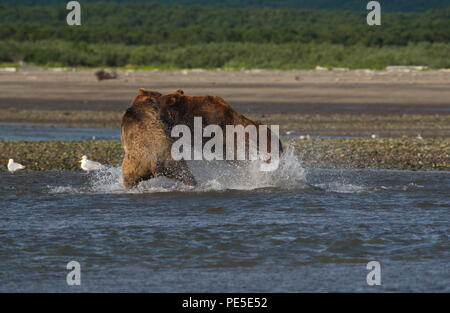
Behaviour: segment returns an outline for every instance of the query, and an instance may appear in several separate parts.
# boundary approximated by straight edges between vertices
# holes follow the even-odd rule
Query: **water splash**
[[[174,192],[172,191],[185,192],[189,191],[198,192],[233,190],[253,190],[263,188],[294,189],[302,189],[307,187],[306,176],[306,171],[302,166],[296,155],[294,146],[288,146],[280,161],[278,169],[272,172],[264,172],[260,171],[260,165],[259,161],[253,161],[243,165],[238,165],[224,161],[187,161],[188,165],[199,184],[194,187],[188,186],[178,181],[160,177],[142,182],[136,188],[130,189],[124,189],[122,182],[121,169],[118,167],[106,167],[89,175],[88,183],[80,188],[68,187],[58,187],[50,189],[52,193],[141,193]]]
[[[341,172],[330,172],[326,170],[319,175],[317,181],[317,173],[307,179],[308,170],[303,167],[301,161],[297,158],[295,146],[291,144],[287,146],[280,160],[278,169],[272,172],[266,172],[260,171],[260,162],[254,161],[238,165],[224,161],[188,161],[187,164],[199,184],[194,187],[185,185],[177,180],[160,177],[142,182],[136,188],[128,189],[123,187],[120,167],[105,167],[98,171],[86,175],[86,179],[82,180],[79,186],[65,186],[49,188],[51,193],[90,193],[99,194],[122,193],[155,193],[178,192],[202,192],[236,190],[254,190],[271,188],[279,190],[302,190],[314,188],[325,192],[340,193],[350,193],[354,194],[375,192],[387,189],[358,183],[360,177],[356,176],[348,177]],[[419,188],[424,186],[411,184],[408,188]]]

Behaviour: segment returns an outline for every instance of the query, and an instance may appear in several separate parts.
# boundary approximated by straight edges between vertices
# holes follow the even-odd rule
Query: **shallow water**
[[[48,123],[20,123],[0,122],[0,140],[17,141],[25,140],[28,141],[63,141],[98,140],[120,140],[120,129],[116,128],[85,128],[61,127],[61,125]],[[327,138],[341,139],[354,138],[358,138],[358,136],[321,136],[311,136],[312,139]],[[281,135],[280,139],[298,139],[300,135],[307,135],[305,134],[298,134],[296,135]]]
[[[81,128],[61,127],[56,124],[28,123],[0,123],[0,140],[17,141],[25,140],[30,141],[52,141],[59,140],[64,141],[97,140],[120,140],[120,129],[116,128]]]
[[[5,173],[0,174],[1,211],[0,216],[0,291],[137,291],[160,292],[238,292],[425,291],[450,292],[449,262],[450,176],[449,172],[423,172],[372,170],[305,170],[291,153],[275,173],[263,174],[252,167],[241,169],[221,164],[189,164],[200,184],[195,189],[161,177],[144,183],[132,190],[123,190],[120,181],[120,168],[108,168],[93,174],[64,171]],[[66,281],[66,264],[73,260],[81,264],[81,286],[68,287]],[[382,286],[368,286],[366,281],[368,261],[380,261]]]

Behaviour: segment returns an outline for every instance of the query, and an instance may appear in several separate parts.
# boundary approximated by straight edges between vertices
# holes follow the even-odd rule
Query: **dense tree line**
[[[450,42],[450,8],[439,10],[432,10],[425,13],[383,13],[383,24],[379,27],[369,27],[366,23],[366,15],[359,12],[315,11],[257,8],[235,9],[230,8],[222,9],[203,7],[166,7],[159,4],[133,4],[121,5],[116,3],[102,4],[97,3],[84,6],[82,23],[81,27],[67,27],[65,20],[68,11],[61,6],[28,7],[0,6],[0,38],[20,41],[31,40],[57,39],[90,43],[121,43],[133,45],[139,44],[172,43],[181,45],[190,44],[220,42],[285,43],[295,42],[336,43],[350,45],[360,43],[368,46],[403,45],[425,41],[430,42]]]
[[[280,69],[313,69],[318,65],[328,67],[368,68],[380,69],[390,65],[424,65],[434,68],[450,68],[450,43],[427,43],[411,44],[407,46],[386,46],[381,48],[358,45],[346,46],[337,44],[293,43],[280,44],[226,43],[195,44],[182,47],[172,44],[158,44],[146,46],[129,46],[121,44],[90,44],[51,40],[33,42],[2,41],[0,45],[0,61],[12,61],[16,58],[23,59],[28,62],[53,66],[74,66],[95,67],[104,66],[111,67],[136,66],[140,68],[161,68],[165,69],[182,68],[228,68],[232,69],[249,68]]]
[[[384,32],[377,29],[369,29],[362,27],[354,27],[347,25],[341,25],[334,27],[321,27],[307,26],[299,28],[282,27],[275,30],[269,27],[259,28],[243,28],[231,29],[211,28],[207,29],[195,26],[175,29],[166,27],[145,29],[136,27],[108,28],[99,27],[88,29],[65,28],[52,26],[46,26],[37,28],[32,25],[23,24],[19,25],[0,25],[0,38],[18,41],[31,41],[51,39],[56,39],[74,42],[95,43],[121,43],[129,45],[149,45],[163,43],[172,43],[181,46],[204,43],[227,42],[272,43],[276,44],[287,43],[326,43],[350,45],[358,44],[380,47],[394,45],[404,46],[410,43],[429,42],[449,42],[449,32],[442,29],[423,28],[419,30],[399,26],[390,28],[388,32]]]
[[[177,5],[189,5],[206,6],[224,8],[237,8],[256,7],[279,8],[311,9],[330,10],[353,10],[364,11],[368,1],[364,0],[155,0],[151,1],[145,0],[79,0],[80,3],[103,2],[132,3],[153,2],[163,4],[168,6]],[[432,8],[445,8],[450,5],[448,0],[379,0],[382,6],[384,11],[401,12],[414,12],[425,11]],[[0,4],[25,5],[36,5],[63,4],[67,3],[67,0],[0,0]]]
[[[390,64],[425,65],[432,67],[450,67],[450,8],[435,10],[419,13],[383,13],[381,26],[371,27],[366,24],[366,11],[323,11],[288,9],[250,8],[222,8],[191,6],[169,6],[158,3],[83,3],[82,26],[69,27],[66,23],[66,1],[59,1],[58,4],[47,6],[19,6],[0,4],[0,62],[13,62],[19,60],[40,64],[78,66],[119,66],[132,65],[162,68],[214,68],[218,67],[235,68],[246,67],[269,68],[313,68],[317,65],[332,66],[379,68]],[[193,0],[189,3],[198,4],[202,0]],[[267,3],[271,1],[253,1]]]

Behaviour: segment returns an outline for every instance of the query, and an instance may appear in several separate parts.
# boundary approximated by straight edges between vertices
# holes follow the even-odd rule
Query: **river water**
[[[289,150],[279,169],[271,174],[260,172],[253,167],[238,168],[225,164],[189,164],[200,184],[195,189],[161,177],[142,183],[136,189],[126,190],[121,186],[120,168],[109,167],[92,174],[64,171],[0,173],[0,291],[63,292],[109,291],[180,292],[331,292],[335,291],[450,292],[449,202],[450,176],[449,172],[424,172],[376,170],[305,169]],[[81,286],[68,286],[66,264],[75,260],[81,265]],[[369,261],[378,261],[381,268],[381,286],[368,286],[366,278],[370,271],[366,267]]]
[[[97,140],[120,140],[120,129],[116,128],[84,128],[64,127],[60,127],[56,124],[46,123],[0,123],[0,140],[17,141],[52,141],[59,140],[66,141]]]
[[[11,141],[72,141],[95,140],[120,140],[120,129],[116,128],[95,128],[61,127],[56,124],[46,123],[12,123],[8,122],[4,123],[0,122],[0,140]],[[359,136],[321,136],[316,135],[310,137],[315,139],[324,138],[346,139]],[[300,134],[296,135],[281,135],[280,139],[299,139]]]

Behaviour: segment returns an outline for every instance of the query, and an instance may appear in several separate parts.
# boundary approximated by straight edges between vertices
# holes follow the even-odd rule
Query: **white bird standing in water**
[[[418,134],[416,138],[420,140],[423,140],[423,136],[422,138],[421,134]]]
[[[372,134],[371,137],[372,139],[376,139],[379,137],[375,134]]]
[[[88,160],[86,155],[83,155],[80,161],[78,162],[81,162],[81,169],[88,172],[96,170],[100,170],[103,166],[101,163],[89,160]]]
[[[21,170],[25,168],[26,167],[18,163],[15,163],[13,159],[9,159],[8,164],[8,171],[12,173],[14,173],[16,171]]]

